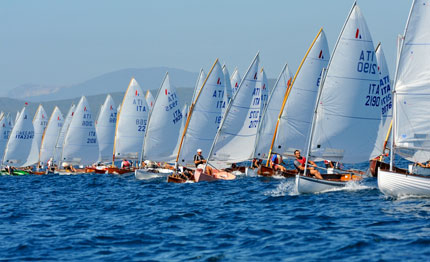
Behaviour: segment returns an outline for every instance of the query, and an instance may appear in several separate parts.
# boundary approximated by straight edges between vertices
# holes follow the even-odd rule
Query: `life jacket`
[[[282,163],[282,156],[278,154],[277,153],[274,163],[279,165],[280,164]]]
[[[303,167],[304,167],[306,162],[306,158],[304,157],[300,158],[302,159],[297,159],[296,157],[296,159],[302,166]]]
[[[122,165],[123,163],[123,167],[128,167],[132,164],[128,161],[123,161]]]

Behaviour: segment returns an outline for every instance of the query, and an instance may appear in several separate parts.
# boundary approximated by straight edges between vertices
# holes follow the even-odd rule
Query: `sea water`
[[[430,198],[391,199],[378,192],[376,179],[370,178],[358,184],[352,184],[344,189],[322,193],[300,195],[295,191],[294,179],[254,177],[243,176],[233,181],[225,181],[179,184],[166,183],[165,178],[138,180],[132,175],[95,175],[88,174],[65,176],[0,176],[0,260],[15,261],[29,260],[94,261],[269,261],[311,261],[332,260],[355,261],[428,261],[430,257]]]

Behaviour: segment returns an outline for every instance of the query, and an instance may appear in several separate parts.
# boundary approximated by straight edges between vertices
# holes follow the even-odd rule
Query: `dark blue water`
[[[234,181],[188,184],[167,184],[164,178],[140,181],[131,176],[99,175],[53,176],[0,176],[0,260],[20,261],[24,260],[101,261],[123,260],[144,261],[298,261],[334,260],[363,261],[430,261],[430,199],[387,199],[377,189],[376,180],[369,179],[359,185],[351,186],[344,190],[311,195],[297,195],[294,191],[294,180],[253,177],[241,177]]]

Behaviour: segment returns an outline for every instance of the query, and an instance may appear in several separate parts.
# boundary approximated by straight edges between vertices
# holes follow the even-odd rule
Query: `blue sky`
[[[158,66],[167,66],[198,72],[201,67],[207,70],[216,58],[226,63],[231,73],[237,65],[242,75],[258,50],[269,78],[276,78],[284,63],[288,63],[293,73],[320,27],[324,27],[331,52],[353,2],[345,0],[272,1],[236,0],[227,0],[206,1],[202,0],[172,1],[163,0],[151,1],[76,0],[72,1],[42,0],[35,1],[3,0],[0,4],[0,95],[21,84],[31,83],[47,85],[68,85],[78,83],[101,74],[125,68],[142,68]],[[396,50],[396,37],[403,31],[412,1],[372,0],[357,1],[370,27],[375,46],[381,40],[386,56],[388,65],[393,75]]]

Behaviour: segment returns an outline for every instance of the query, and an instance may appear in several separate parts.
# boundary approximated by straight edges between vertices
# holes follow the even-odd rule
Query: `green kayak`
[[[15,170],[11,173],[13,174],[10,174],[6,171],[2,171],[0,172],[2,176],[3,175],[13,175],[18,176],[25,175],[29,175],[29,173],[25,171],[19,170]]]

